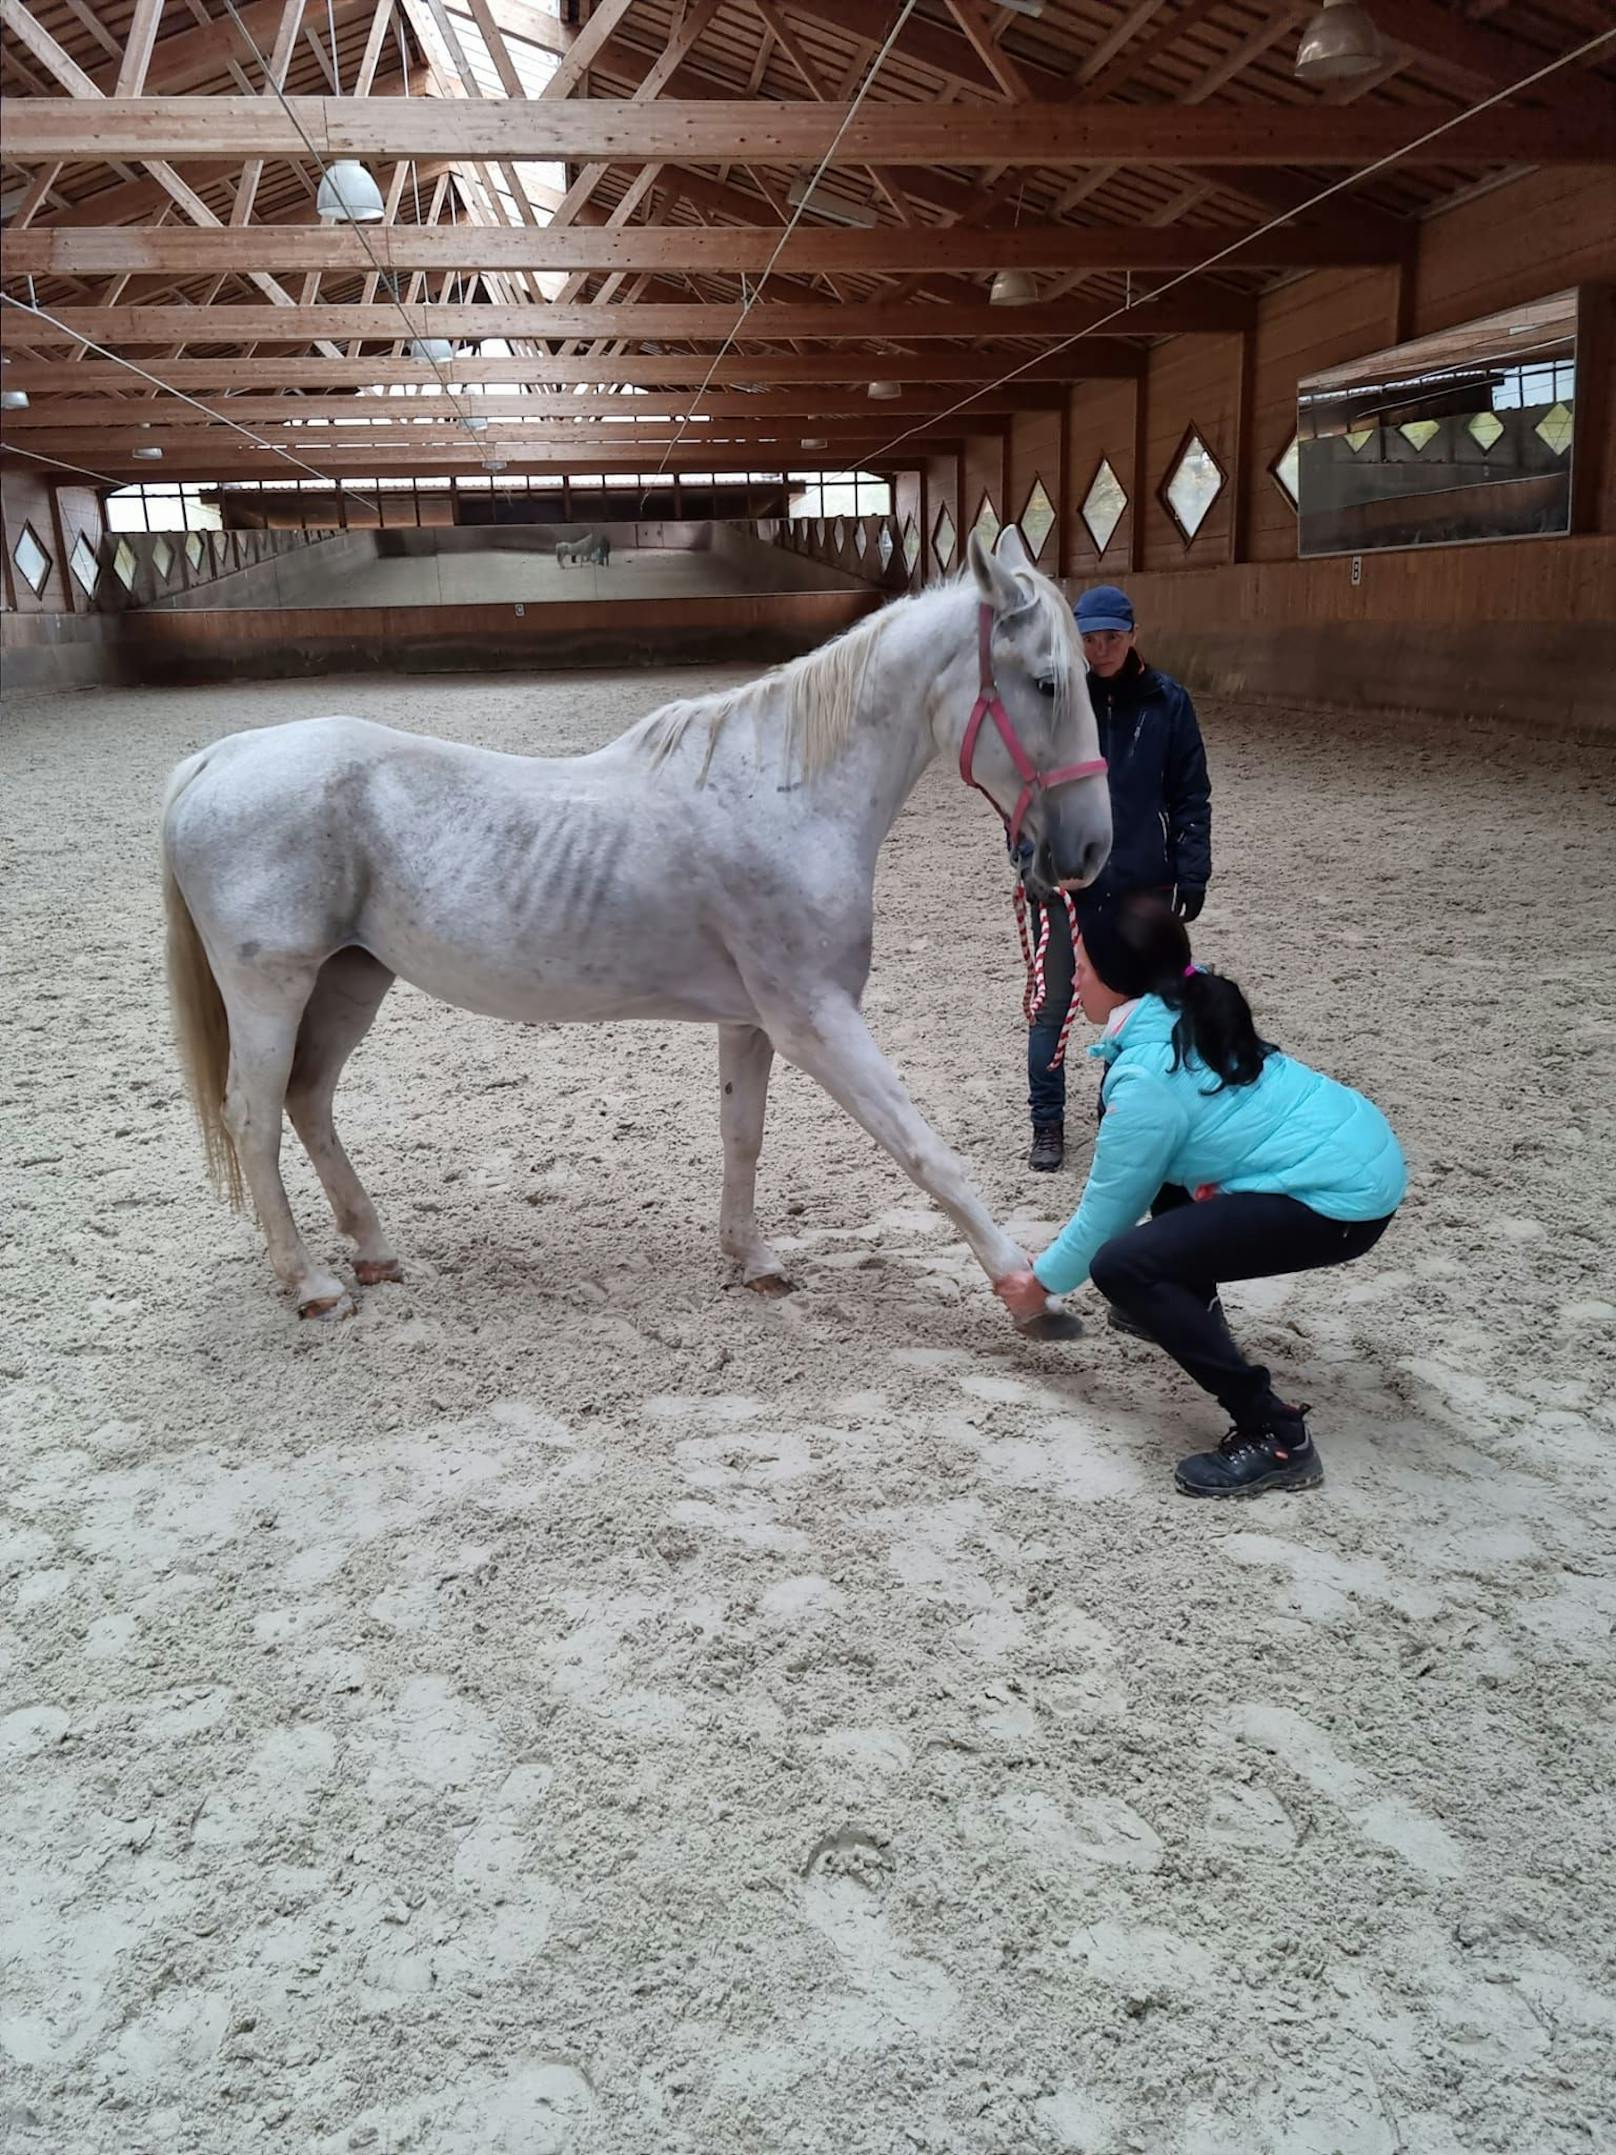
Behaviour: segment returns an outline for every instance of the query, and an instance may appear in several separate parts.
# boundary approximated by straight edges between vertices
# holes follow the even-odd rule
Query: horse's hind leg
[[[325,961],[302,1017],[286,1097],[286,1110],[325,1188],[340,1230],[356,1244],[354,1270],[362,1285],[403,1279],[402,1267],[390,1248],[373,1206],[336,1133],[333,1116],[334,1093],[343,1066],[369,1028],[395,976],[367,952],[349,947]]]
[[[314,1266],[298,1233],[280,1175],[279,1160],[284,1108],[302,1012],[312,986],[312,976],[273,983],[258,977],[248,984],[221,978],[219,984],[226,1006],[230,1038],[230,1063],[222,1111],[254,1203],[276,1277],[295,1295],[300,1316],[352,1315],[353,1303],[339,1278]]]
[[[721,1249],[739,1267],[743,1282],[762,1294],[789,1292],[778,1258],[759,1232],[755,1212],[756,1169],[762,1143],[768,1085],[774,1050],[768,1034],[757,1027],[734,1024],[719,1026],[720,1104],[724,1159],[724,1177],[720,1219]]]

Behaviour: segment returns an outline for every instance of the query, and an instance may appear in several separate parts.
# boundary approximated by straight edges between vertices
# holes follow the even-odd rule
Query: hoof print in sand
[[[952,1984],[936,1965],[906,1950],[893,1933],[884,1906],[896,1869],[884,1846],[871,1835],[850,1826],[822,1840],[813,1851],[803,1872],[802,1901],[805,1917],[835,1951],[849,1981],[883,2014],[915,2033],[935,2032],[952,2016],[959,2000]]]

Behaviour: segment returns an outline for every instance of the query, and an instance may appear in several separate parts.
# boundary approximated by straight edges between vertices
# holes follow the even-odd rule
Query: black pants
[[[1248,1363],[1213,1304],[1221,1283],[1281,1275],[1343,1263],[1362,1256],[1378,1242],[1391,1216],[1365,1222],[1332,1221],[1289,1196],[1231,1193],[1199,1202],[1174,1204],[1104,1245],[1093,1261],[1090,1274],[1101,1293],[1144,1328],[1199,1386],[1217,1398],[1238,1425],[1257,1427],[1277,1405],[1267,1369]]]

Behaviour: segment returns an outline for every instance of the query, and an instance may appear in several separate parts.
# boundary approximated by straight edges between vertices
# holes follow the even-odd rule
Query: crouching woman
[[[1318,1486],[1324,1475],[1302,1406],[1284,1404],[1229,1334],[1219,1299],[1220,1284],[1346,1263],[1363,1255],[1379,1241],[1407,1187],[1403,1156],[1386,1118],[1362,1095],[1280,1052],[1257,1035],[1247,998],[1233,981],[1194,966],[1185,924],[1161,901],[1137,897],[1088,923],[1077,950],[1075,987],[1084,1016],[1105,1030],[1089,1053],[1103,1060],[1101,1127],[1079,1210],[1030,1272],[1010,1276],[995,1288],[1021,1322],[1040,1314],[1048,1295],[1069,1293],[1091,1278],[1113,1307],[1114,1322],[1158,1344],[1229,1413],[1233,1425],[1216,1450],[1184,1459],[1175,1474],[1186,1496],[1231,1497]]]

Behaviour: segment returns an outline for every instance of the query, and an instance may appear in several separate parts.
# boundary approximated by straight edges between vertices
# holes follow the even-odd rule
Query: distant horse
[[[216,1183],[239,1207],[246,1178],[277,1275],[305,1317],[352,1312],[343,1282],[311,1261],[295,1225],[278,1169],[284,1108],[317,1169],[365,1286],[403,1273],[333,1125],[333,1090],[396,976],[463,1009],[525,1023],[688,1020],[718,1027],[724,1172],[719,1242],[747,1284],[769,1293],[787,1286],[754,1215],[769,1069],[776,1049],[820,1082],[945,1210],[992,1280],[1029,1262],[992,1220],[962,1166],[918,1113],[866,1028],[859,1006],[871,961],[874,869],[879,848],[920,774],[940,751],[1033,843],[1027,872],[1041,888],[1092,881],[1110,852],[1110,804],[1072,611],[1008,527],[992,556],[971,536],[968,575],[892,604],[826,646],[740,688],[663,707],[597,753],[534,759],[402,733],[348,716],[311,719],[226,737],[180,763],[167,790],[162,841],[170,976],[183,1058]]]
[[[556,548],[556,561],[563,567],[578,563],[610,567],[611,544],[607,535],[589,534],[579,540],[558,542]]]

